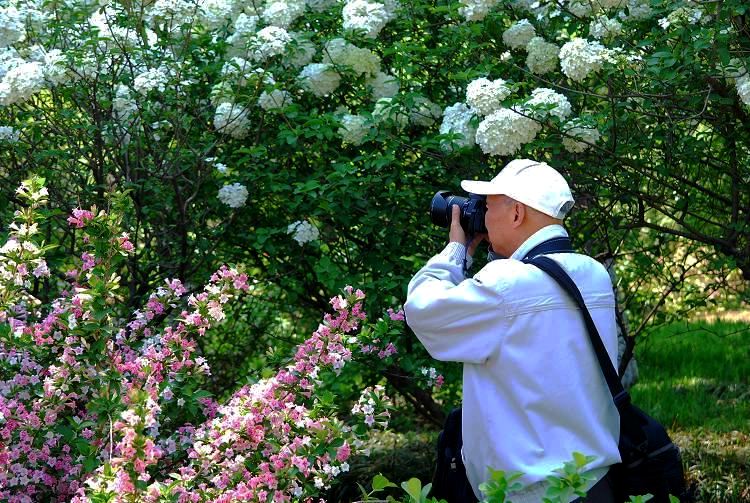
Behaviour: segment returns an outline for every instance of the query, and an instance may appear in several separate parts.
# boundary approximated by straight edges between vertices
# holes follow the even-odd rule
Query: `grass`
[[[639,341],[636,351],[640,375],[639,382],[630,390],[634,403],[667,425],[674,440],[682,449],[688,480],[696,487],[700,502],[750,502],[750,323],[711,322],[679,323],[662,328]]]

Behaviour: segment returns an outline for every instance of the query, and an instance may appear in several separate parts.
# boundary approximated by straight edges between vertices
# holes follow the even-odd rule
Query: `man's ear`
[[[525,207],[522,203],[518,202],[514,202],[513,207],[514,205],[513,212],[513,228],[516,228],[522,224],[524,220],[526,211]]]

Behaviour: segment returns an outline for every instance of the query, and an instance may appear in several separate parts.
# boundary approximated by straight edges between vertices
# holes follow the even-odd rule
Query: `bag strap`
[[[610,359],[594,322],[580,292],[575,283],[559,264],[548,257],[538,255],[525,258],[523,262],[532,264],[548,274],[569,294],[581,310],[590,340],[616,406],[620,414],[630,403],[630,397],[623,387],[616,370]]]

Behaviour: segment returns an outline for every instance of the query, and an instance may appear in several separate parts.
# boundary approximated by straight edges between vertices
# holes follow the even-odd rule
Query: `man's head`
[[[461,184],[462,188],[468,192],[487,196],[487,210],[485,221],[493,250],[509,257],[527,238],[543,227],[553,224],[561,224],[563,219],[574,203],[570,188],[561,174],[545,163],[526,159],[520,159],[509,162],[498,175],[490,181],[472,181],[464,180]]]

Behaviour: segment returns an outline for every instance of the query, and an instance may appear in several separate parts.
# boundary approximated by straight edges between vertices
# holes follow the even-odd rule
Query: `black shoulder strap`
[[[527,257],[524,262],[532,264],[548,274],[570,295],[579,307],[583,315],[588,334],[614,402],[620,411],[630,403],[630,395],[625,391],[605,348],[601,338],[579,290],[568,274],[553,260],[542,255]]]

